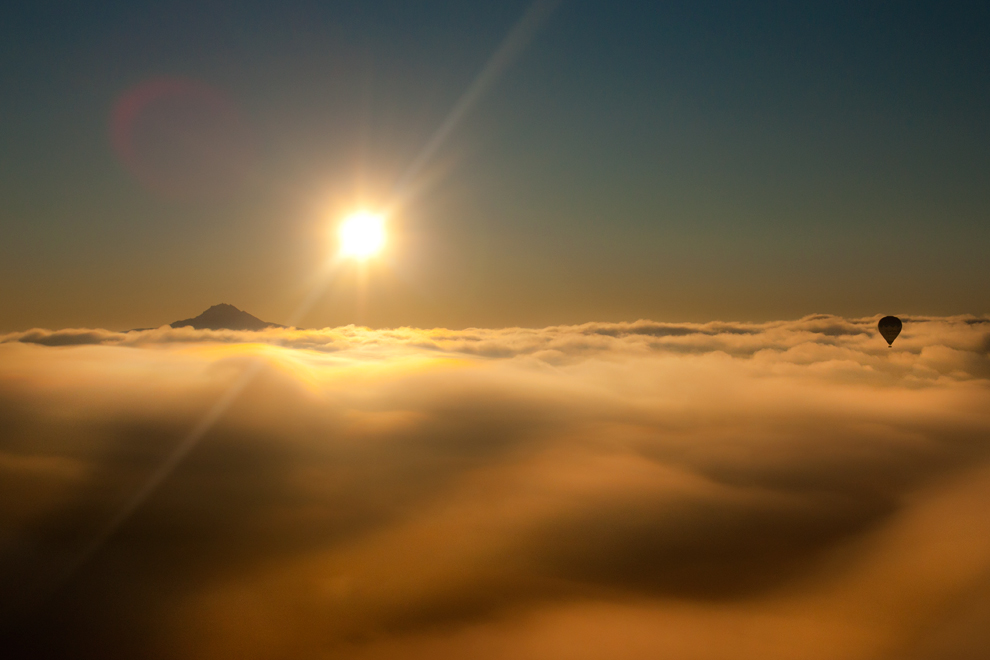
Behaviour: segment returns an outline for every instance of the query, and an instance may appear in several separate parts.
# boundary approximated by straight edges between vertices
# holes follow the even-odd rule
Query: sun
[[[342,256],[364,260],[381,251],[385,243],[385,225],[383,216],[364,211],[359,211],[345,218],[339,228],[340,252]]]

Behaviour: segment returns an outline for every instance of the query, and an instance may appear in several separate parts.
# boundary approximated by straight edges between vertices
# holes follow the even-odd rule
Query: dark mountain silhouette
[[[211,307],[197,317],[174,322],[169,325],[174,328],[190,326],[196,329],[203,329],[258,330],[269,328],[281,328],[286,326],[265,322],[229,304],[222,303]]]

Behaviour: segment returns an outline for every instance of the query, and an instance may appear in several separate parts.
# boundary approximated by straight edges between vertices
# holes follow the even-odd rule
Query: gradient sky
[[[354,273],[340,271],[302,325],[530,326],[595,321],[767,320],[822,312],[846,315],[987,313],[990,149],[990,7],[980,3],[872,3],[595,2],[562,2],[518,58],[476,103],[416,178],[413,195],[392,214],[393,246],[357,288]],[[214,303],[229,302],[271,322],[285,322],[306,295],[333,247],[330,229],[348,209],[390,207],[396,183],[530,4],[526,2],[132,2],[11,4],[0,11],[0,332],[39,327],[146,328],[193,316]],[[176,192],[151,185],[123,162],[111,143],[111,113],[124,94],[163,77],[209,91],[239,123],[172,117],[178,129],[230,131],[218,142],[237,163],[236,175],[221,185]],[[185,176],[200,171],[179,150],[173,166]]]

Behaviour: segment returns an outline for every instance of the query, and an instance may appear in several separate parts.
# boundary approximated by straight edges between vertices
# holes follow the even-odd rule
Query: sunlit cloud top
[[[146,346],[200,343],[238,343],[270,345],[328,353],[344,353],[378,360],[405,353],[477,357],[487,359],[529,359],[552,364],[562,364],[594,357],[722,354],[728,357],[747,358],[758,364],[827,364],[829,369],[851,368],[865,377],[879,377],[883,374],[922,380],[939,377],[990,377],[990,319],[971,316],[943,317],[904,317],[905,329],[891,350],[876,330],[876,318],[850,319],[828,315],[812,315],[798,320],[763,323],[663,323],[644,320],[628,323],[598,323],[540,328],[466,329],[462,330],[401,328],[375,330],[356,326],[316,329],[276,328],[260,331],[204,330],[167,327],[141,331],[120,332],[98,329],[33,330],[0,335],[0,343],[18,342],[54,346],[89,345]]]
[[[36,587],[64,571],[64,558],[86,542],[246,373],[256,374],[182,463],[39,615],[16,627],[23,643],[53,647],[48,657],[64,657],[85,648],[95,657],[116,656],[124,643],[133,657],[196,658],[483,658],[496,639],[503,657],[770,660],[906,657],[941,660],[959,640],[983,651],[981,603],[990,602],[990,539],[976,531],[990,526],[990,318],[908,317],[892,349],[876,331],[876,320],[817,315],[770,323],[599,323],[541,328],[272,329],[248,332],[162,328],[124,333],[97,329],[35,330],[0,337],[0,528],[2,621],[24,611]]]

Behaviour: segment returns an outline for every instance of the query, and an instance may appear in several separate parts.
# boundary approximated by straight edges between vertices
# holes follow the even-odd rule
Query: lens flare
[[[368,258],[379,252],[383,247],[386,239],[384,218],[379,215],[364,211],[360,211],[348,216],[340,226],[339,230],[340,248],[341,255],[363,260]]]

